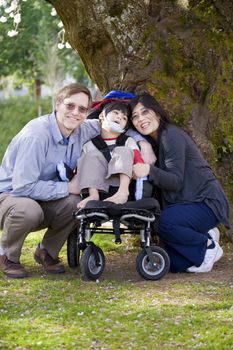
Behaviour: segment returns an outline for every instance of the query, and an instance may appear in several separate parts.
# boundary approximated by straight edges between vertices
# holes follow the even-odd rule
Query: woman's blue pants
[[[170,267],[171,272],[181,272],[186,271],[188,267],[195,265],[196,266],[200,266],[203,261],[206,252],[208,236],[208,231],[217,225],[218,221],[212,210],[204,203],[194,203],[190,204],[176,204],[166,207],[161,214],[159,226],[159,235],[164,244],[166,250],[170,258],[171,268]]]

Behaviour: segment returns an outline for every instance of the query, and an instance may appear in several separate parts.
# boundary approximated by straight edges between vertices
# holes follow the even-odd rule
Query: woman
[[[155,165],[139,164],[134,165],[134,177],[140,177],[149,176],[149,180],[156,186],[163,211],[160,218],[159,234],[170,257],[172,272],[207,272],[211,270],[215,262],[221,258],[223,252],[218,242],[217,232],[211,229],[222,222],[229,229],[229,203],[219,183],[216,179],[211,169],[201,154],[193,140],[185,131],[171,123],[167,114],[156,100],[146,92],[139,95],[131,101],[132,115],[132,123],[136,130],[148,138],[154,149],[158,159]]]

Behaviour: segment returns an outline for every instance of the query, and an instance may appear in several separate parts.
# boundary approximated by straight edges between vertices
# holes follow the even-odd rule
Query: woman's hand
[[[151,144],[149,142],[145,141],[139,141],[138,143],[140,147],[140,151],[143,159],[145,163],[153,165],[156,161],[156,157],[152,148]]]
[[[149,175],[150,169],[150,165],[148,164],[138,163],[133,166],[133,177],[134,179],[140,177],[147,177],[145,176]]]

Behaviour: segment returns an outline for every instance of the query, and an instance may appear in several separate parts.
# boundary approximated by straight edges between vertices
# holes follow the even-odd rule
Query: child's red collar
[[[112,140],[116,140],[118,138],[116,137],[112,138],[103,138],[103,140],[108,140],[108,141]]]

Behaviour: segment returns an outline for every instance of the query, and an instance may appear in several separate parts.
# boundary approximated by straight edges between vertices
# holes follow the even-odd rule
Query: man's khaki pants
[[[82,199],[77,195],[70,195],[64,198],[52,201],[36,201],[32,199],[24,197],[14,197],[3,192],[0,196],[0,220],[2,232],[1,243],[0,243],[8,259],[14,262],[19,262],[22,247],[25,239],[30,232],[47,228],[42,243],[44,247],[53,258],[57,258],[60,250],[70,234],[77,224],[75,222],[72,214],[77,208],[77,203]]]

